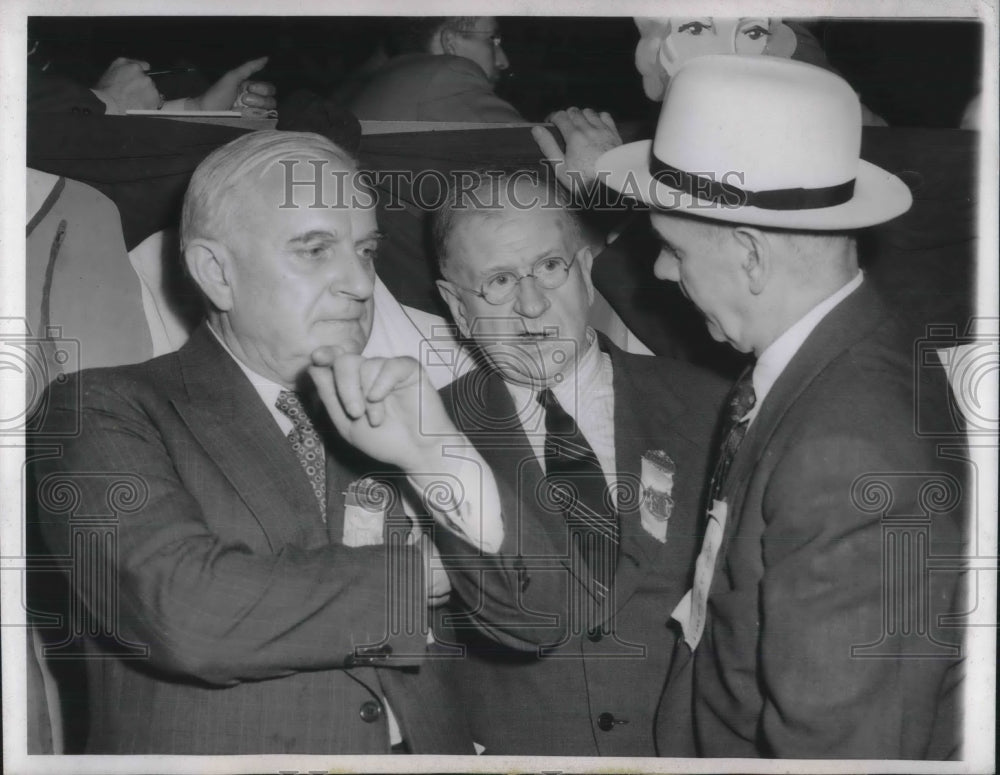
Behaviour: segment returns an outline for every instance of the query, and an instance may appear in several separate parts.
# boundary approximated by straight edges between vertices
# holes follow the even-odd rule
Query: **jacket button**
[[[373,700],[369,700],[362,703],[359,709],[359,714],[362,720],[367,723],[372,723],[376,721],[381,717],[382,711],[380,703]]]
[[[597,643],[601,641],[603,637],[600,628],[595,627],[588,630],[587,633],[587,638],[592,642]]]
[[[615,725],[615,719],[612,713],[604,712],[599,715],[597,720],[598,726],[602,731],[611,731]]]

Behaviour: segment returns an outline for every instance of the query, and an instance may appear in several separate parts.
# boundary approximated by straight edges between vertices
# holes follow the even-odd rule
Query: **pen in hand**
[[[144,74],[151,77],[156,76],[172,74],[177,74],[195,72],[197,68],[193,67],[182,67],[180,68],[168,68],[164,69],[148,71]]]

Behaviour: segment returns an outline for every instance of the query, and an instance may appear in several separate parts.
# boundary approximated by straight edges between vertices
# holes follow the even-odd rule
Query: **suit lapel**
[[[239,367],[220,345],[206,324],[202,324],[178,354],[187,395],[172,402],[189,430],[224,474],[258,522],[273,551],[288,543],[299,543],[303,528],[313,532],[322,525],[314,494],[297,459],[259,395]]]
[[[483,367],[480,378],[477,371],[464,378],[459,392],[454,393],[453,408],[458,426],[469,435],[496,477],[503,478],[509,492],[518,494],[515,508],[522,509],[521,493],[538,493],[543,484],[545,474],[520,420],[514,401],[501,376],[490,367]],[[536,509],[538,516],[543,522],[542,528],[551,535],[565,534],[562,515],[543,509]],[[544,433],[544,416],[539,410],[537,426],[532,432]],[[472,394],[472,386],[479,384],[482,396]],[[522,518],[512,521],[522,529]]]
[[[503,380],[495,371],[490,370],[484,385],[484,402],[481,413],[476,412],[483,431],[478,438],[490,447],[490,457],[487,461],[495,471],[511,471],[515,480],[509,483],[516,487],[535,486],[544,478],[544,472],[524,429],[521,424],[514,401]],[[537,433],[544,433],[544,416],[539,410]],[[532,489],[526,492],[536,492]]]
[[[625,486],[620,494],[628,492],[630,482],[638,486],[641,480],[641,459],[647,442],[655,444],[672,457],[677,457],[677,437],[673,431],[674,419],[683,409],[683,404],[674,394],[661,391],[651,400],[648,391],[651,382],[629,368],[623,353],[612,345],[606,347],[612,358],[614,392],[615,458],[619,479]],[[669,554],[673,544],[669,539],[664,547],[642,529],[639,506],[642,496],[641,490],[636,497],[619,497],[620,503],[629,505],[618,510],[622,532],[621,554],[616,577],[616,609],[624,606],[633,595],[639,582],[646,573],[659,568],[661,563],[670,561]],[[651,429],[658,435],[654,442],[650,438]],[[602,337],[602,349],[607,344]]]
[[[742,490],[768,443],[780,425],[783,418],[798,398],[832,361],[864,337],[885,318],[887,311],[867,280],[863,285],[830,312],[815,328],[789,363],[765,398],[758,415],[748,431],[734,458],[725,486],[724,497],[732,502],[732,495]],[[736,514],[731,514],[726,528],[727,542],[738,520]],[[719,552],[719,557],[723,556],[724,550]]]

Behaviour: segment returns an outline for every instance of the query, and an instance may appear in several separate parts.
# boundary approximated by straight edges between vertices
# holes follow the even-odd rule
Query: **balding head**
[[[574,252],[584,245],[584,229],[578,213],[574,210],[566,192],[549,179],[526,171],[498,173],[476,172],[471,180],[471,187],[466,185],[467,180],[457,179],[448,192],[444,204],[435,214],[432,224],[433,245],[441,274],[449,279],[453,261],[462,261],[462,254],[455,251],[452,238],[458,227],[467,220],[497,221],[519,211],[541,209],[550,212],[566,235],[567,244]]]
[[[200,163],[191,179],[184,199],[181,222],[181,250],[195,238],[225,240],[232,217],[244,195],[275,165],[282,161],[307,161],[311,159],[326,160],[332,168],[352,173],[356,168],[356,162],[349,154],[324,136],[312,133],[268,130],[246,134],[212,152]],[[313,171],[305,165],[304,170],[296,173],[296,179]],[[334,182],[327,176],[323,181],[324,185],[333,186]]]

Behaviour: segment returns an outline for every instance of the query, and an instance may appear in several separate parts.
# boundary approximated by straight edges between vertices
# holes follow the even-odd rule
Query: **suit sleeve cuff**
[[[426,507],[437,523],[443,525],[482,553],[491,554],[499,552],[503,542],[504,532],[499,493],[493,473],[477,453],[463,450],[463,456],[442,457],[442,470],[433,474],[411,474],[409,480],[420,494]]]

